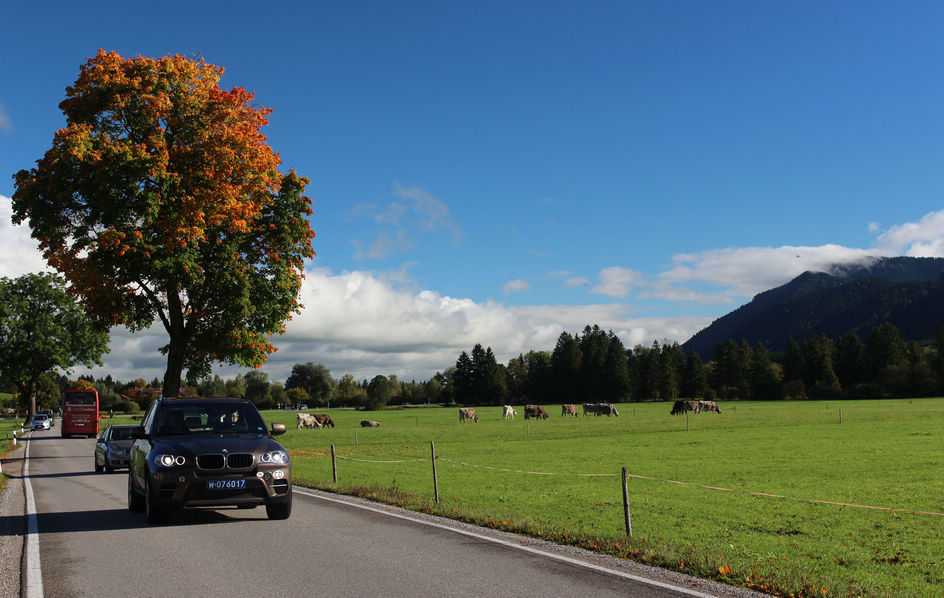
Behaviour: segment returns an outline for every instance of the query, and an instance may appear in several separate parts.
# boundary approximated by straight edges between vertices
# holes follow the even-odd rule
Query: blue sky
[[[227,70],[222,84],[254,90],[257,103],[274,109],[266,135],[284,164],[311,178],[316,251],[302,295],[307,310],[293,321],[264,370],[281,381],[295,362],[315,361],[362,379],[380,373],[423,379],[454,364],[457,354],[480,341],[504,360],[530,349],[552,350],[558,334],[595,323],[618,334],[628,346],[664,339],[681,341],[766,288],[784,283],[803,271],[878,255],[944,255],[944,213],[942,203],[944,5],[936,2],[488,2],[246,3],[15,3],[5,9],[0,49],[0,275],[13,276],[43,267],[25,230],[8,222],[13,173],[40,158],[65,120],[57,108],[82,63],[101,48],[129,55],[198,54]],[[162,330],[133,336],[116,329],[104,371],[122,379],[162,375]]]

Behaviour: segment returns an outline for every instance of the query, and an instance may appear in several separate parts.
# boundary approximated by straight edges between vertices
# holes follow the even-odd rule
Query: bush
[[[124,412],[129,414],[138,412],[140,409],[139,405],[134,401],[127,401],[123,406]]]

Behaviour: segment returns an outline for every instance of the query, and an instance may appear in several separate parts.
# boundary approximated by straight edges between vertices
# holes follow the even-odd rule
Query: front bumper
[[[154,472],[152,476],[153,499],[163,508],[179,509],[188,508],[231,506],[252,506],[278,504],[291,500],[291,469],[287,466],[279,467],[259,467],[247,472],[233,473],[209,473],[183,469],[178,470],[170,469]],[[245,487],[236,489],[209,489],[207,481],[232,481],[245,480]]]

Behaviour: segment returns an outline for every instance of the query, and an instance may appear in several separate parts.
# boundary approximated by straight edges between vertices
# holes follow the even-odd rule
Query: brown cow
[[[710,401],[700,400],[699,402],[698,400],[699,406],[698,412],[705,411],[711,411],[716,413],[721,414],[721,410],[720,409],[715,401]]]
[[[361,420],[360,423],[361,427],[380,427],[381,425],[380,423],[375,421],[369,420]]]
[[[321,429],[322,425],[313,415],[309,414],[301,413],[297,413],[297,429],[301,429],[303,427],[312,428],[316,428]]]
[[[460,423],[465,422],[467,419],[477,423],[478,419],[474,408],[459,408],[459,419]]]
[[[562,404],[562,416],[571,415],[575,417],[578,417],[576,406],[572,404]]]
[[[535,418],[548,419],[548,414],[543,406],[537,405],[524,405],[524,417],[526,420],[530,418]]]
[[[335,427],[335,423],[331,417],[327,414],[312,414],[312,416],[320,423],[322,427]]]

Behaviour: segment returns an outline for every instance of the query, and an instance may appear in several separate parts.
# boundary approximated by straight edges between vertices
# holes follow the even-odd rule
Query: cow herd
[[[671,416],[691,411],[698,413],[709,411],[720,414],[721,411],[716,402],[703,400],[678,400],[672,405]],[[297,418],[297,429],[335,427],[335,423],[328,414],[318,414],[298,413]],[[620,416],[613,403],[582,403],[583,416],[592,415]],[[549,415],[542,405],[524,405],[524,419],[548,419]],[[474,408],[459,408],[459,423],[468,421],[477,423],[479,419]],[[561,416],[570,416],[579,417],[576,404],[562,404],[561,409]],[[504,405],[502,412],[503,419],[513,419],[519,412],[510,405]],[[361,420],[359,424],[363,427],[379,427],[381,423],[370,420]]]
[[[673,407],[670,413],[674,415],[685,413],[691,411],[697,414],[703,411],[710,411],[720,414],[721,411],[716,402],[712,401],[698,400],[679,400],[674,402]]]

